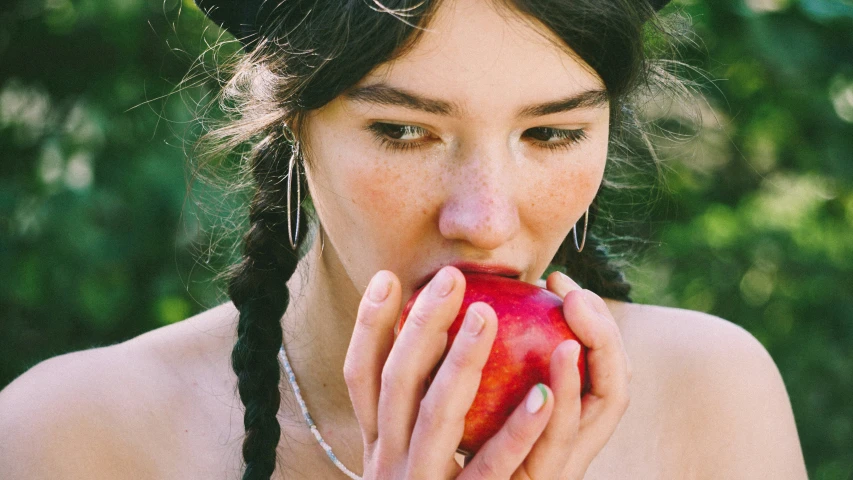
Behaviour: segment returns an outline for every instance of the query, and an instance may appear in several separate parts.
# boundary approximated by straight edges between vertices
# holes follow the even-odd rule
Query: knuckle
[[[570,445],[575,441],[579,418],[576,414],[573,418],[568,419],[561,424],[561,427],[552,431],[546,431],[549,440],[553,441],[554,444],[559,445]]]
[[[495,463],[495,455],[486,453],[480,461],[474,463],[476,476],[483,478],[495,478],[499,477]]]
[[[418,329],[422,329],[428,325],[430,320],[430,316],[428,314],[425,310],[424,306],[420,305],[412,309],[406,322],[406,324],[410,324],[414,327],[417,327]]]
[[[360,368],[355,364],[351,360],[347,359],[344,364],[343,370],[343,374],[345,382],[350,389],[352,389],[357,386],[359,382],[362,378],[363,374]]]
[[[603,311],[607,309],[606,304],[602,298],[590,290],[584,289],[583,293],[588,301],[591,302],[595,309],[599,311]]]
[[[592,332],[592,340],[589,346],[595,349],[598,349],[606,346],[610,348],[614,353],[623,351],[621,339],[621,333],[615,323],[611,322],[599,322],[596,329]]]
[[[566,293],[564,298],[564,302],[570,303],[572,308],[576,310],[582,310],[584,306],[584,295],[582,290],[571,290]]]
[[[628,394],[627,390],[614,394],[611,400],[612,409],[618,416],[622,416],[627,410],[630,404],[630,397]]]
[[[433,402],[425,400],[420,403],[418,415],[418,421],[422,422],[426,425],[446,425],[451,420],[445,410],[439,407]]]
[[[507,429],[507,437],[509,441],[507,446],[509,451],[516,455],[521,454],[526,451],[529,441],[527,433],[524,428],[512,422],[506,423]]]
[[[389,364],[386,363],[385,367],[382,370],[380,379],[381,381],[381,389],[389,393],[397,389],[400,383],[400,378],[395,369],[389,367]]]
[[[604,332],[608,341],[617,341],[621,344],[621,332],[618,327],[616,323],[611,321],[602,322]]]
[[[468,355],[466,355],[451,348],[451,351],[445,359],[441,367],[448,369],[450,373],[457,373],[467,369],[471,366],[471,360]]]
[[[378,309],[373,306],[365,304],[362,304],[359,309],[357,314],[356,321],[357,325],[366,330],[370,331],[379,328],[380,322]]]

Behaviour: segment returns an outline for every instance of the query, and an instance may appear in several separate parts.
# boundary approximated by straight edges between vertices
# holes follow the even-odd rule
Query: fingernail
[[[438,273],[432,280],[430,286],[430,292],[440,297],[446,296],[453,288],[455,281],[454,276],[445,270],[447,269],[441,269]]]
[[[577,355],[580,350],[580,345],[579,341],[570,339],[565,341],[569,344],[569,347],[567,347],[570,351],[570,355],[574,357],[574,356],[578,356]]]
[[[372,302],[378,303],[384,301],[389,295],[391,287],[391,280],[385,272],[379,272],[372,280],[369,285],[368,290],[369,297]]]
[[[463,325],[463,330],[470,335],[475,336],[479,334],[483,329],[485,324],[485,320],[482,315],[474,308],[468,307]]]
[[[533,414],[539,411],[545,403],[547,399],[547,391],[542,383],[539,383],[532,388],[526,400],[525,407],[528,413]]]
[[[579,343],[575,341],[575,343],[572,347],[571,357],[573,360],[574,365],[578,362],[581,351],[581,347]]]
[[[570,289],[579,288],[578,284],[566,274],[562,272],[558,271],[561,282],[565,285]]]

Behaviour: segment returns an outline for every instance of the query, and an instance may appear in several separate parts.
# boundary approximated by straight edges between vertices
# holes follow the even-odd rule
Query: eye
[[[559,129],[551,127],[538,127],[529,129],[524,132],[523,136],[532,139],[534,144],[541,147],[554,150],[563,149],[567,149],[587,138],[586,132],[582,129]]]
[[[429,131],[421,127],[410,125],[403,125],[377,122],[366,127],[374,136],[379,143],[388,149],[397,151],[414,149],[423,146],[431,135]]]
[[[415,126],[407,125],[384,124],[380,123],[376,125],[376,129],[388,137],[397,140],[404,140],[411,141],[427,133],[425,129]]]

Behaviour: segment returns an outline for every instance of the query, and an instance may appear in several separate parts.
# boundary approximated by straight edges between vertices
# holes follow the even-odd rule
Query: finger
[[[418,297],[396,339],[383,369],[377,423],[386,450],[407,451],[417,415],[419,404],[425,393],[426,382],[444,352],[447,340],[447,330],[459,312],[465,288],[465,278],[459,270],[453,267],[446,267],[440,270]]]
[[[615,320],[606,303],[601,297],[588,290],[584,290],[585,299],[589,302],[598,313],[615,324]],[[632,367],[630,357],[625,356],[626,366],[626,375],[629,382],[632,376]],[[620,343],[621,341],[621,331],[620,333]],[[617,329],[618,331],[618,324]]]
[[[588,393],[583,400],[582,408],[581,431],[585,425],[604,413],[611,413],[618,421],[628,404],[628,361],[618,326],[612,316],[599,313],[594,306],[594,302],[589,299],[592,293],[587,291],[572,291],[564,299],[564,314],[570,327],[575,333],[580,341],[588,348],[587,357],[587,365],[591,387]]]
[[[609,315],[603,315],[597,311],[588,297],[595,294],[582,290],[569,292],[564,299],[563,310],[569,326],[579,339],[588,349],[589,372],[592,380],[598,380],[593,383],[591,393],[600,396],[611,391],[611,386],[622,386],[621,382],[612,383],[616,380],[621,380],[620,375],[624,375],[626,359],[620,331],[614,319]]]
[[[612,317],[611,313],[604,300],[593,292],[589,290],[584,290],[585,299],[587,300],[596,312],[607,317]]]
[[[361,301],[351,340],[347,352],[344,365],[344,376],[355,413],[363,434],[365,446],[372,444],[378,436],[377,419],[377,407],[380,393],[382,369],[394,342],[393,330],[399,316],[401,289],[399,281],[393,273],[386,271],[379,271],[372,279]]]
[[[563,298],[569,291],[582,290],[580,286],[569,277],[559,272],[552,272],[548,279],[548,289]],[[591,304],[595,311],[607,318],[612,319],[612,315],[605,301],[599,296],[588,290],[584,290],[586,300]],[[630,382],[632,375],[632,366],[629,358],[626,358],[627,364],[627,376]]]
[[[581,287],[569,277],[561,272],[556,271],[547,276],[546,283],[547,288],[561,298],[564,298],[570,291],[581,290]]]
[[[581,380],[577,365],[578,359],[581,349],[579,343],[573,340],[568,340],[561,343],[552,354],[550,368],[550,382],[554,395],[555,406],[549,422],[542,434],[534,445],[523,466],[528,478],[560,478],[568,460],[567,452],[571,452],[578,433],[581,411]]]
[[[468,462],[458,478],[463,480],[484,479],[507,479],[518,469],[545,428],[551,415],[554,405],[553,394],[547,386],[539,384],[532,388],[525,399],[516,409],[501,429],[490,439],[486,442],[470,462]]]
[[[463,435],[465,416],[474,401],[479,385],[483,367],[488,359],[497,330],[497,318],[493,309],[485,303],[478,302],[469,305],[463,324],[455,338],[448,354],[437,373],[421,403],[410,447],[410,465],[417,469],[440,465],[452,458]]]

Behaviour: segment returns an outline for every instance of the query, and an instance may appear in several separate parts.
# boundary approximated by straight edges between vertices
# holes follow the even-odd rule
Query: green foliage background
[[[190,82],[181,94],[173,91],[195,61],[219,35],[188,0],[16,0],[0,9],[0,388],[38,361],[65,352],[118,342],[208,308],[223,298],[211,277],[224,266],[231,250],[211,242],[234,219],[215,220],[186,199],[191,186],[197,198],[217,199],[217,193],[191,183],[184,139],[193,133],[194,101],[216,91],[213,82]],[[706,311],[741,324],[763,342],[777,362],[790,393],[811,479],[853,479],[853,202],[853,3],[847,0],[682,0],[667,8],[689,14],[697,43],[681,50],[683,60],[707,72],[703,128],[691,143],[663,145],[665,186],[654,203],[641,204],[653,229],[650,245],[628,273],[637,286],[636,300]]]

